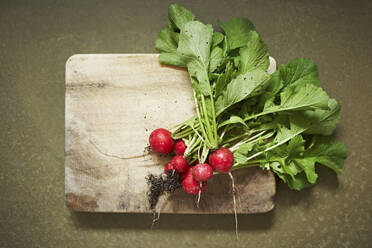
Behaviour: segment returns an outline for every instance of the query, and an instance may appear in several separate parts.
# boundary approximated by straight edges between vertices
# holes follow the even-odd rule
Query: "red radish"
[[[164,173],[167,174],[168,174],[169,169],[170,170],[174,170],[174,168],[171,162],[169,162],[169,164],[168,162],[164,168]]]
[[[231,179],[232,185],[233,202],[235,219],[235,225],[236,235],[238,239],[238,231],[237,233],[238,227],[237,215],[236,202],[236,190],[233,176],[230,171],[232,167],[234,162],[234,158],[233,153],[228,149],[223,147],[218,150],[209,156],[209,163],[213,168],[215,170],[218,172],[224,173],[228,173]]]
[[[213,175],[213,170],[211,166],[207,164],[197,164],[196,166],[192,167],[192,173],[195,180],[200,182],[204,182],[210,179]]]
[[[209,163],[215,171],[222,173],[229,173],[231,168],[232,167],[234,162],[234,158],[233,153],[228,149],[223,147],[218,150],[209,156]]]
[[[201,183],[195,180],[192,174],[192,167],[189,167],[182,180],[182,186],[185,192],[189,194],[197,195],[199,192],[199,188]],[[206,186],[206,182],[203,182],[202,185],[201,192],[203,192],[204,191]]]
[[[187,147],[186,146],[183,140],[180,140],[176,142],[174,147],[174,151],[176,155],[184,155],[184,153]]]
[[[174,144],[174,142],[171,136],[171,134],[168,130],[161,128],[155,130],[150,134],[149,141],[150,145],[153,151],[160,154],[167,154],[171,152],[173,148]]]
[[[189,166],[187,160],[182,156],[177,155],[176,157],[175,155],[171,161],[171,165],[172,164],[174,169],[180,174],[182,174],[186,171]]]

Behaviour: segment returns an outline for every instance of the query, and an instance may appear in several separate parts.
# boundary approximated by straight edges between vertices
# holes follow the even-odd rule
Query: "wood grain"
[[[148,144],[148,137],[152,130],[159,127],[168,128],[193,116],[195,112],[188,71],[174,67],[159,65],[156,54],[113,54],[93,55],[75,55],[68,59],[66,66],[65,159],[65,184],[66,202],[69,207],[77,211],[108,212],[127,212],[144,213],[151,212],[146,199],[147,187],[145,178],[148,173],[161,173],[163,166],[171,158],[148,153],[144,149]],[[162,213],[233,213],[230,179],[225,175],[217,175],[210,181],[201,201],[199,209],[195,207],[195,198],[180,190],[172,196],[163,196],[158,205]],[[272,173],[255,168],[250,168],[233,173],[238,190],[238,213],[257,213],[266,212],[274,208],[275,178]],[[275,70],[275,64],[271,63],[271,70]]]

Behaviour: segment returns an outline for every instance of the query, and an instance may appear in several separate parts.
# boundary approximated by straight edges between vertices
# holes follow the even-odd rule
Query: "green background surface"
[[[154,230],[150,230],[151,216],[146,214],[93,214],[72,212],[65,206],[64,191],[64,84],[65,62],[72,55],[78,53],[153,53],[155,39],[160,29],[166,26],[166,20],[168,1],[0,1],[0,189],[0,247],[231,247],[372,247],[372,172],[370,168],[372,159],[372,99],[372,31],[372,1],[185,1],[179,2],[191,9],[201,20],[215,25],[217,19],[224,20],[234,16],[243,16],[252,19],[268,46],[271,54],[280,63],[285,63],[295,57],[309,57],[319,65],[322,84],[327,92],[343,104],[342,119],[336,131],[336,137],[347,145],[349,155],[344,168],[344,173],[338,177],[326,169],[319,169],[319,183],[314,187],[298,192],[290,190],[282,183],[278,183],[275,209],[267,214],[239,216],[240,242],[235,242],[233,215],[162,215],[159,224]]]

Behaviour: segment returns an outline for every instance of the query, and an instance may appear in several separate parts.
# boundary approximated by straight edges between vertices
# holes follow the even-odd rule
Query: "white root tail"
[[[156,211],[154,209],[153,213],[153,217],[151,227],[150,229],[152,230],[154,226],[157,221],[156,215]]]
[[[160,205],[156,211],[156,208],[153,212],[153,218],[152,222],[151,229],[153,229],[154,225],[158,222],[160,218],[161,210],[165,202],[164,200]]]
[[[202,182],[200,182],[199,187],[198,196],[196,205],[198,209],[199,208],[200,198],[201,200],[201,195],[202,185],[203,187]]]
[[[234,179],[230,171],[228,174],[230,176],[232,184],[233,201],[234,209],[235,223],[235,227],[236,239],[239,240],[238,231],[238,222],[237,215],[236,198],[236,190],[234,182]]]

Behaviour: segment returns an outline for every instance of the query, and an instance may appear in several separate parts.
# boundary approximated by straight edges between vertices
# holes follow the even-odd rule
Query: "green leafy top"
[[[155,47],[160,53],[159,59],[160,63],[184,67],[188,69],[193,90],[197,115],[174,128],[173,137],[178,139],[182,138],[188,146],[185,155],[190,162],[197,160],[205,162],[210,150],[223,146],[227,147],[234,152],[235,163],[232,170],[253,166],[259,166],[263,169],[270,169],[291,188],[298,190],[313,184],[317,181],[316,165],[321,164],[340,174],[347,153],[344,145],[334,140],[331,136],[340,118],[340,104],[329,96],[320,86],[317,67],[313,61],[303,58],[296,58],[283,65],[272,75],[268,75],[269,57],[268,49],[253,24],[247,18],[233,18],[219,24],[224,33],[214,31],[211,25],[197,21],[194,14],[180,5],[172,4],[168,10],[168,27],[161,31],[155,43]]]

